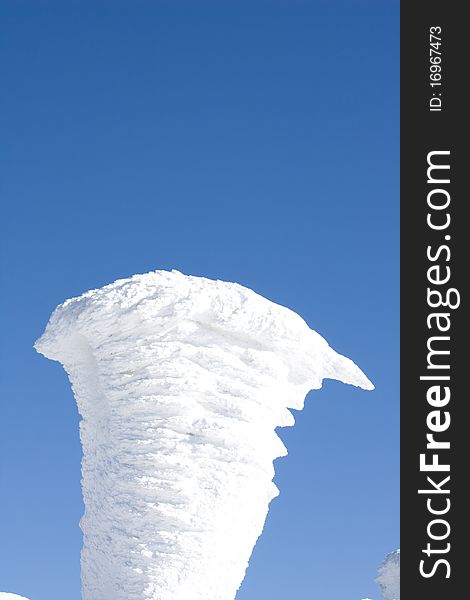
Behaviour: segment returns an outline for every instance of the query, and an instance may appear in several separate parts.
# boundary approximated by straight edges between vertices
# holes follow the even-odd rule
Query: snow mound
[[[307,391],[320,388],[325,377],[368,389],[374,386],[352,361],[338,354],[295,313],[237,284],[184,275],[178,272],[158,271],[121,280],[58,305],[35,348],[47,357],[60,362],[68,373],[82,419],[79,429],[83,448],[82,477],[85,512],[80,524],[85,538],[81,561],[83,600],[233,600],[243,579],[253,547],[263,528],[270,501],[279,493],[273,480],[273,459],[288,454],[274,428],[295,424],[289,408],[302,409]]]
[[[0,600],[28,600],[27,598],[16,594],[3,592],[0,592]]]
[[[400,600],[400,551],[399,549],[388,554],[381,565],[378,570],[378,576],[376,580],[380,588],[384,600]]]

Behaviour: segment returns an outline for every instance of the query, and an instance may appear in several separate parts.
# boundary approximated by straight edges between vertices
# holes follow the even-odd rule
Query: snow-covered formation
[[[378,569],[378,575],[375,580],[380,588],[381,594],[384,600],[400,600],[400,549],[388,554]],[[367,597],[362,600],[372,600]]]
[[[376,580],[380,588],[384,600],[400,600],[400,551],[399,549],[388,554],[381,565],[378,570],[378,576]]]
[[[62,363],[70,378],[81,416],[80,433],[83,447],[82,478],[85,512],[81,522],[84,537],[82,556],[83,600],[232,600],[243,579],[253,547],[262,531],[270,501],[279,493],[273,481],[273,460],[287,453],[274,428],[295,424],[289,408],[302,409],[307,391],[321,387],[323,377],[335,379],[370,390],[374,386],[351,360],[338,354],[296,314],[237,284],[189,276],[176,272],[157,271],[119,281],[65,302],[54,311],[42,337],[35,344],[37,351]]]
[[[18,595],[11,593],[4,592],[0,592],[0,600],[28,600],[26,597]]]

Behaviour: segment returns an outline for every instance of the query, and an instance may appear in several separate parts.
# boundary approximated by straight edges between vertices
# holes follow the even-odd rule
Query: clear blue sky
[[[0,5],[1,48],[2,278],[0,589],[26,595],[32,600],[80,600],[79,556],[82,536],[77,523],[82,513],[78,416],[68,381],[60,366],[41,357],[31,348],[55,306],[65,299],[131,274],[162,268],[239,282],[299,313],[339,351],[351,356],[376,384],[371,394],[329,381],[321,392],[311,393],[295,427],[281,432],[290,456],[275,462],[281,495],[273,504],[237,600],[378,599],[374,572],[386,553],[398,547],[398,374],[398,166],[398,58],[399,28],[398,1],[356,0],[121,1],[3,0]]]

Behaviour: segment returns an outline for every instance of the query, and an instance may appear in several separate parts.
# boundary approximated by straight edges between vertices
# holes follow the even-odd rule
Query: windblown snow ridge
[[[295,423],[289,408],[301,409],[308,390],[320,388],[323,378],[337,379],[370,390],[374,386],[351,360],[338,354],[296,314],[237,284],[189,276],[176,272],[157,271],[119,281],[65,302],[55,310],[42,337],[34,345],[44,356],[62,363],[70,378],[81,416],[80,433],[83,447],[82,478],[85,512],[81,522],[84,537],[82,556],[83,600],[232,600],[243,579],[253,547],[261,534],[270,502],[279,492],[273,482],[273,460],[287,453],[274,428]]]

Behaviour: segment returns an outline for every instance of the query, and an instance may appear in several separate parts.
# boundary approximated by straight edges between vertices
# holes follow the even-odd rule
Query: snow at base
[[[18,595],[12,593],[0,592],[0,600],[28,600],[26,597]]]
[[[189,276],[176,272],[157,271],[119,281],[65,302],[54,311],[42,337],[34,345],[44,356],[62,363],[70,378],[82,420],[79,427],[83,449],[82,478],[85,512],[80,524],[85,538],[81,561],[83,600],[233,600],[243,579],[254,546],[263,528],[270,501],[279,493],[273,482],[273,460],[288,453],[274,429],[295,424],[289,408],[302,409],[307,391],[320,388],[325,377],[368,389],[374,386],[352,361],[338,354],[296,314],[237,284]]]

